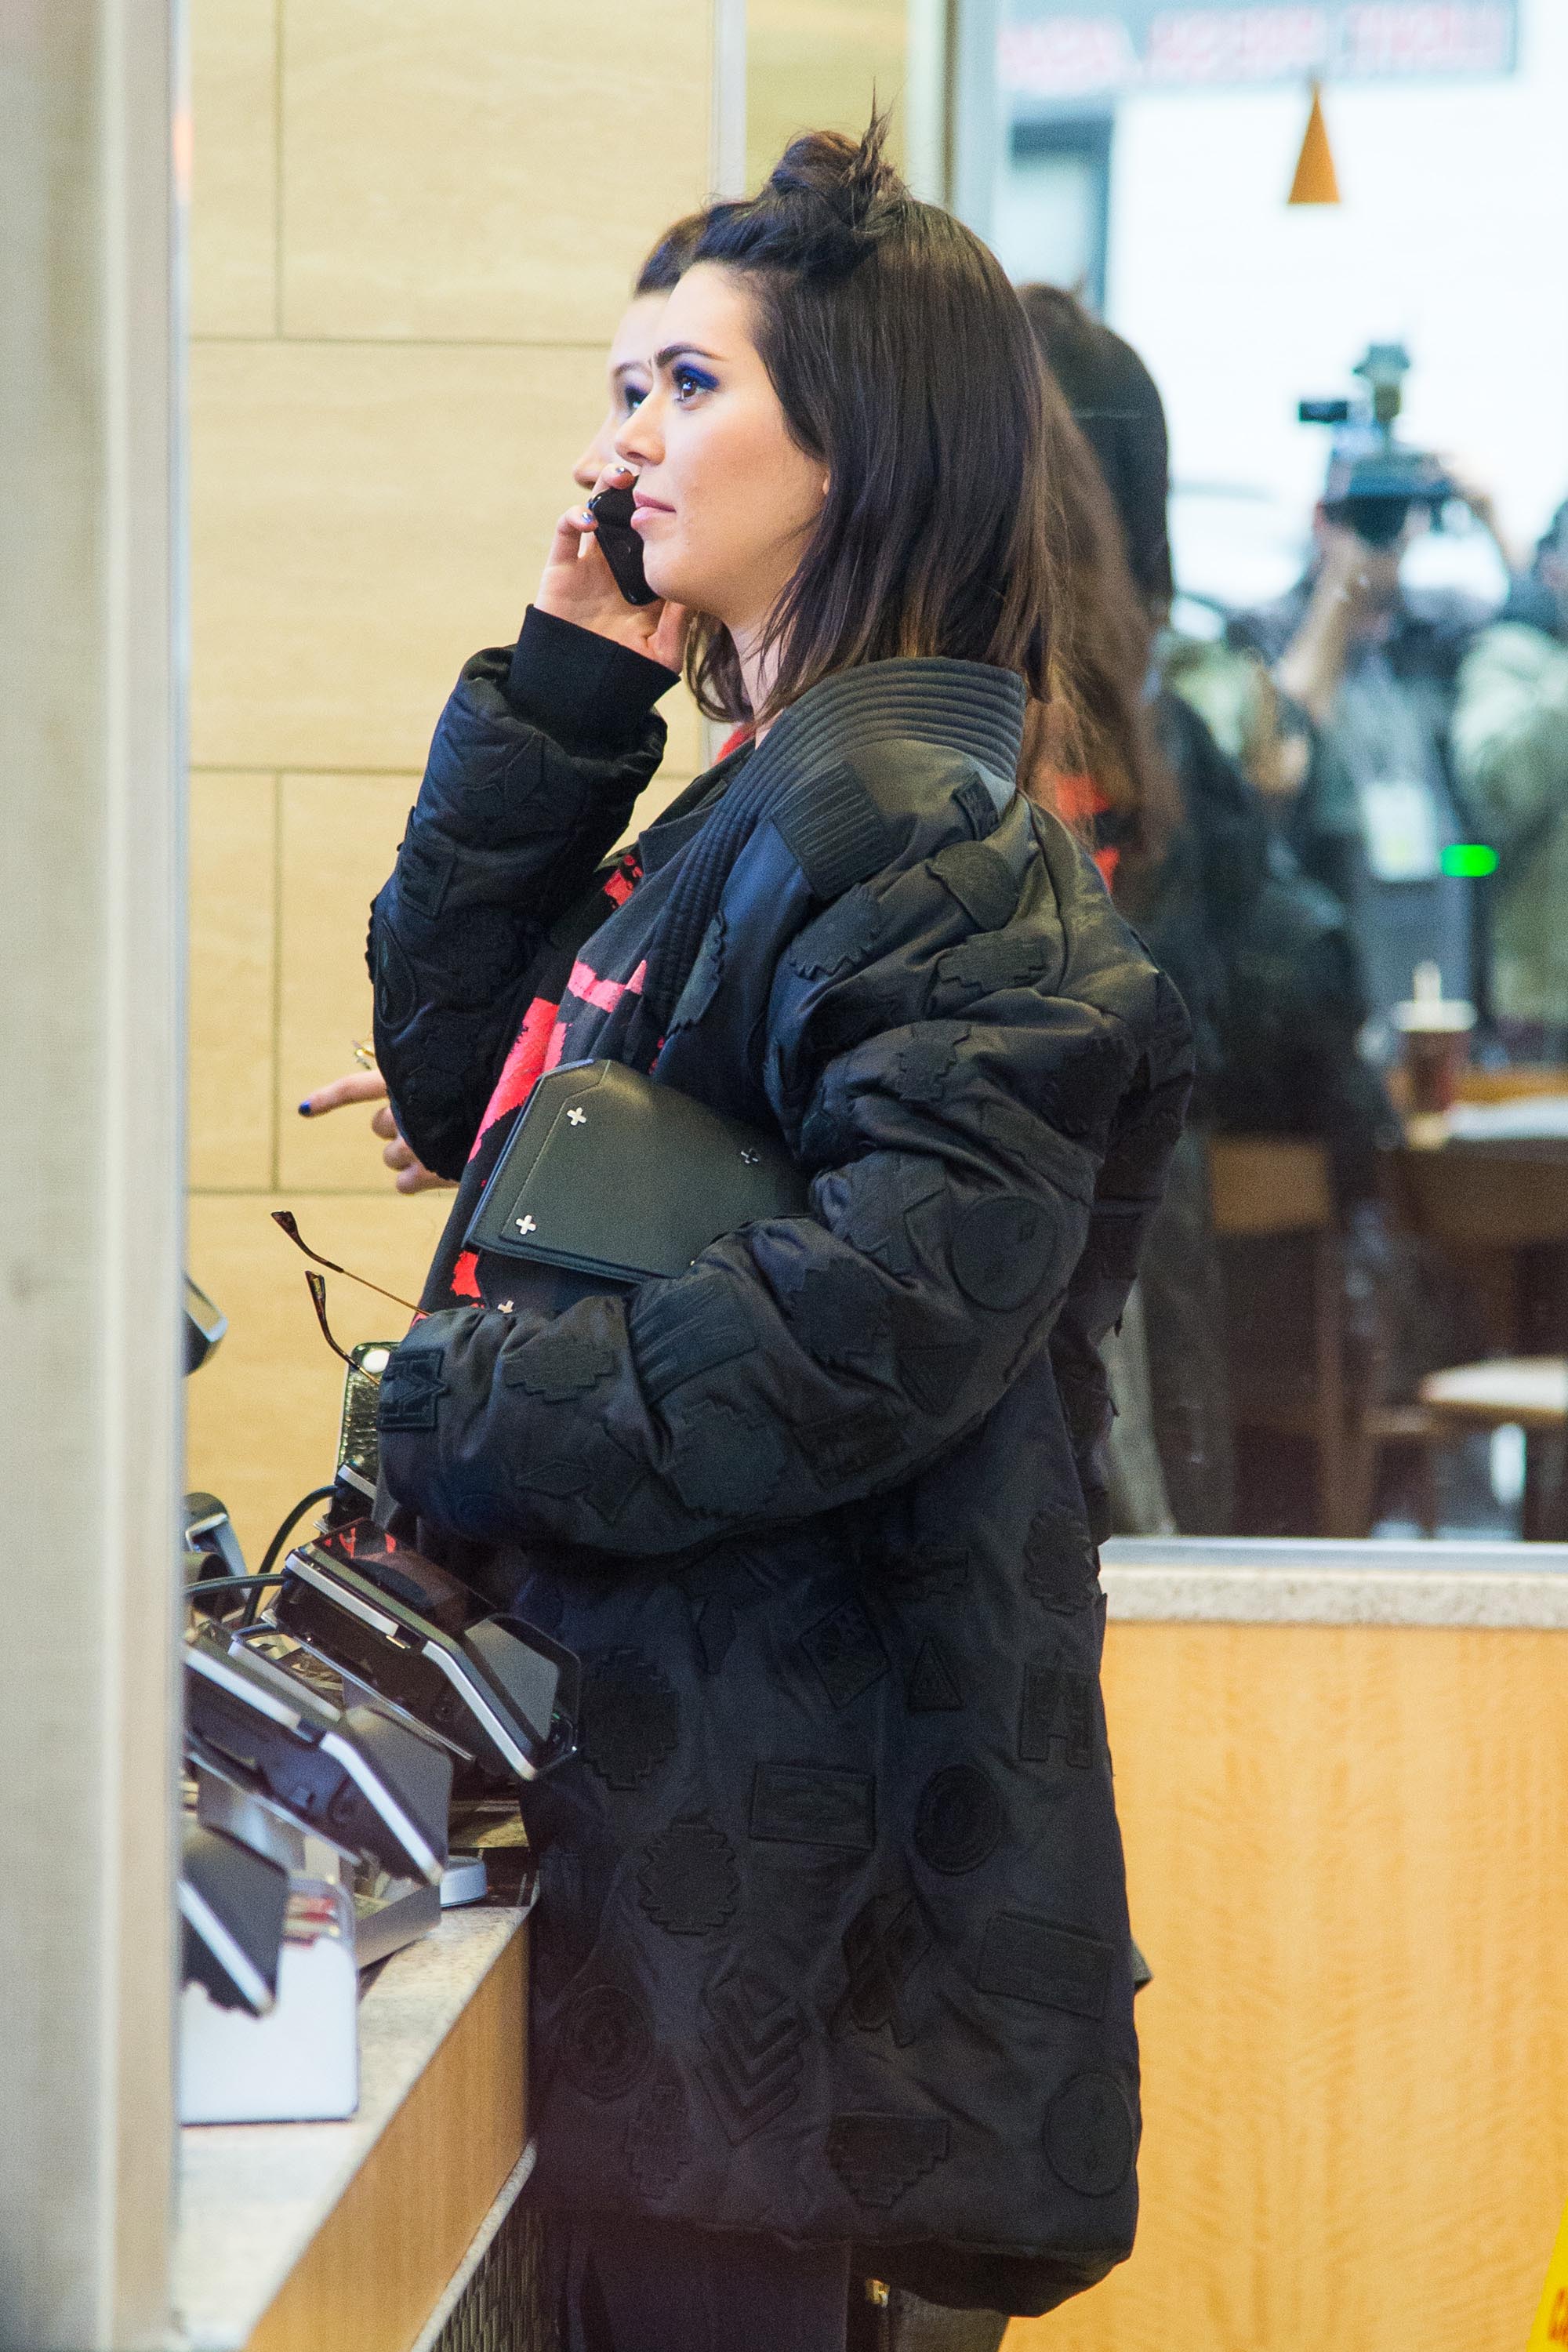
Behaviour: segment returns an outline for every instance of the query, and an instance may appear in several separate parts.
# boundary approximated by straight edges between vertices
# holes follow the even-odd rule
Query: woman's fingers
[[[400,1193],[407,1194],[436,1188],[450,1188],[450,1180],[441,1178],[424,1167],[411,1147],[397,1130],[389,1108],[383,1108],[372,1122],[374,1132],[387,1139],[382,1155],[384,1164],[395,1173],[395,1188]]]
[[[691,618],[690,608],[671,602],[664,604],[660,609],[658,622],[646,647],[649,656],[678,673],[681,668]]]
[[[396,1176],[395,1188],[401,1194],[409,1195],[434,1189],[456,1189],[453,1181],[442,1178],[425,1168],[416,1160],[411,1160],[411,1164]]]
[[[361,1071],[348,1074],[317,1089],[299,1104],[300,1117],[311,1118],[346,1106],[385,1098],[387,1092],[386,1082],[377,1070]]]
[[[388,1168],[395,1171],[397,1191],[405,1194],[449,1186],[449,1181],[425,1169],[398,1131],[387,1097],[386,1082],[379,1072],[373,1070],[350,1073],[314,1091],[299,1105],[300,1116],[314,1117],[347,1106],[374,1101],[380,1105],[370,1122],[373,1133],[385,1141],[382,1158]]]
[[[583,551],[583,541],[594,535],[595,526],[583,507],[571,509],[558,520],[546,561],[546,577],[556,568],[568,566],[575,562]]]

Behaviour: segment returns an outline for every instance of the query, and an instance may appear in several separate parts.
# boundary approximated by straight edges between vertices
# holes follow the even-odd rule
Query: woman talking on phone
[[[542,1874],[532,2013],[538,2196],[565,2268],[570,2342],[624,2352],[826,2352],[844,2344],[849,2278],[868,2272],[949,2305],[1039,2313],[1097,2280],[1132,2243],[1138,2114],[1129,1932],[1098,1675],[1105,1386],[1096,1349],[1119,1313],[1181,1118],[1189,1072],[1186,1018],[1071,838],[1015,787],[1026,712],[1051,698],[1052,481],[1038,357],[1019,304],[984,247],[897,180],[875,127],[860,144],[825,133],[797,141],[757,198],[712,207],[662,318],[648,392],[617,435],[654,602],[626,602],[583,509],[563,518],[517,647],[471,663],[443,719],[396,869],[372,917],[377,1050],[399,1127],[426,1165],[462,1180],[416,1323],[381,1385],[383,1476],[421,1546],[579,1654],[584,1676],[578,1752],[525,1798]],[[684,1272],[618,1289],[468,1244],[476,1208],[543,1071],[591,1059],[622,1066],[781,1142],[810,1187],[807,1205],[721,1236]],[[708,708],[752,732],[618,860],[602,864],[658,761],[677,606],[694,612],[687,669]],[[620,1171],[631,1228],[652,1160]]]

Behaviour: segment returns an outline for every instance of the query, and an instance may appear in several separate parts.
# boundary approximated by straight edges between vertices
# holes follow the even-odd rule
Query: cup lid
[[[1475,1006],[1466,1000],[1443,996],[1441,969],[1435,961],[1426,961],[1416,965],[1413,972],[1412,997],[1394,1008],[1394,1024],[1405,1034],[1456,1034],[1468,1032],[1476,1023]]]

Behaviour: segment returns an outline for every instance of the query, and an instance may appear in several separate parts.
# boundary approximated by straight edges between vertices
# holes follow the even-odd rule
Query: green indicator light
[[[1489,876],[1496,871],[1499,862],[1498,853],[1489,846],[1479,844],[1456,844],[1444,848],[1441,857],[1443,874],[1453,877],[1478,877]]]

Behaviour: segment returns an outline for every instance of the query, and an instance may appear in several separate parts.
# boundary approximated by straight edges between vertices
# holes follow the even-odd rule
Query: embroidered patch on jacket
[[[645,1485],[648,1471],[643,1456],[605,1427],[588,1426],[584,1433],[584,1443],[589,1451],[589,1475],[584,1493],[591,1507],[610,1525],[617,1524],[632,1499]]]
[[[657,1403],[681,1383],[754,1349],[758,1335],[748,1319],[731,1279],[720,1274],[704,1273],[667,1281],[651,1281],[640,1286],[630,1307],[628,1323],[635,1362],[647,1397]]]
[[[895,848],[893,835],[864,783],[851,768],[841,763],[806,780],[791,792],[781,795],[768,812],[772,822],[800,866],[816,898],[832,901],[891,862]]]
[[[743,1959],[736,1961],[704,1990],[701,2002],[712,2024],[698,2072],[731,2144],[739,2147],[787,2110],[799,2096],[808,2025],[798,2005],[773,1983],[760,1968]]]
[[[958,1764],[940,1769],[927,1783],[917,1808],[913,1836],[916,1852],[930,1868],[947,1875],[963,1874],[979,1867],[993,1854],[1004,1833],[1006,1820],[1001,1798],[984,1772],[974,1765]]]
[[[853,1198],[844,1234],[853,1246],[878,1260],[887,1270],[900,1276],[914,1272],[918,1258],[909,1227],[912,1213],[945,1189],[945,1173],[937,1162],[910,1156],[886,1156],[858,1163],[852,1172]]]
[[[1022,886],[1005,855],[982,842],[965,841],[948,846],[933,858],[931,870],[937,880],[964,910],[980,932],[999,931],[1015,913]]]
[[[875,1843],[875,1782],[872,1776],[832,1768],[758,1764],[753,1773],[749,1822],[750,1835],[756,1840],[826,1846],[851,1852],[871,1852]]]
[[[834,2013],[831,2030],[838,2033],[847,2022],[868,2033],[889,2028],[896,2044],[903,2048],[915,2039],[915,2029],[904,2002],[905,1985],[932,1945],[931,1931],[917,1899],[912,1894],[869,1899],[850,1923],[842,1940],[848,1985]]]
[[[400,849],[396,866],[399,898],[426,919],[434,919],[439,913],[457,862],[454,850],[437,846],[422,835],[410,832]]]
[[[449,1391],[444,1378],[444,1350],[436,1347],[411,1349],[405,1344],[394,1352],[381,1379],[377,1401],[377,1425],[382,1432],[433,1431],[437,1428],[440,1402]]]
[[[849,1264],[832,1268],[803,1267],[797,1262],[789,1267],[789,1276],[798,1276],[792,1288],[784,1291],[784,1312],[794,1336],[817,1361],[833,1366],[879,1364],[887,1359],[891,1332],[886,1307],[874,1276]]]
[[[833,979],[859,967],[869,955],[881,932],[884,918],[881,907],[866,887],[858,887],[847,894],[797,936],[784,958],[785,964],[806,979]]]
[[[799,1643],[832,1705],[838,1709],[850,1704],[884,1677],[889,1671],[888,1654],[870,1620],[858,1601],[847,1601],[801,1635]]]
[[[763,1507],[777,1485],[788,1456],[784,1436],[773,1423],[752,1418],[719,1401],[708,1402],[669,1422],[676,1444],[668,1472],[682,1502],[692,1511],[713,1517],[742,1517]]]
[[[582,1688],[579,1752],[585,1764],[612,1790],[624,1792],[642,1788],[676,1750],[680,1730],[679,1696],[659,1670],[637,1651],[623,1649],[605,1654],[587,1669]]]
[[[584,1333],[546,1329],[502,1358],[502,1382],[507,1387],[519,1387],[551,1402],[561,1402],[587,1391],[616,1368],[617,1351],[608,1341]]]
[[[916,1602],[958,1592],[967,1582],[970,1571],[970,1553],[966,1547],[924,1543],[889,1551],[879,1557],[878,1568],[897,1603]]]
[[[655,1924],[677,1936],[702,1936],[715,1932],[733,1916],[740,1900],[740,1873],[734,1847],[707,1814],[679,1818],[647,1845],[638,1876],[638,1898],[642,1908]]]
[[[1044,2129],[1044,2149],[1052,2169],[1068,2187],[1088,2197],[1106,2197],[1122,2186],[1131,2170],[1136,2147],[1135,2125],[1124,2092],[1112,2076],[1096,2070],[1074,2076],[1048,2104]]]
[[[1029,931],[977,936],[945,952],[937,961],[934,976],[936,991],[962,991],[965,996],[990,995],[1009,990],[1034,986],[1058,960],[1059,950],[1054,939]]]
[[[949,2155],[949,2126],[943,2118],[900,2115],[847,2114],[833,2117],[826,2142],[827,2161],[851,2197],[863,2207],[888,2210]]]
[[[1095,1678],[1047,1658],[1030,1661],[1025,1670],[1018,1747],[1021,1760],[1064,1764],[1077,1769],[1092,1769],[1098,1746]]]
[[[703,1675],[711,1675],[721,1668],[736,1636],[738,1610],[755,1603],[769,1588],[768,1580],[750,1558],[725,1547],[672,1571],[672,1579],[687,1604]]]
[[[832,1055],[847,1053],[865,1042],[922,1021],[931,977],[925,968],[896,965],[849,978],[824,1001],[813,1023],[813,1038],[819,1048]]]
[[[1095,2020],[1101,2018],[1110,1985],[1114,1956],[1110,1947],[1099,1940],[1024,1915],[998,1912],[988,1923],[975,1972],[975,1982],[980,1990]]]
[[[1098,1591],[1096,1559],[1091,1540],[1079,1515],[1070,1510],[1047,1506],[1033,1519],[1023,1553],[1022,1570],[1025,1588],[1040,1605],[1058,1614],[1077,1614],[1092,1602]]]
[[[395,937],[384,914],[375,918],[375,1002],[377,1016],[384,1028],[398,1031],[412,1018],[418,1006],[418,986],[411,961]]]
[[[626,2145],[626,2167],[644,2201],[656,2202],[688,2167],[696,2152],[696,2140],[686,2090],[671,2060],[663,2056],[639,2095],[628,2120]]]
[[[654,2038],[648,2017],[634,1997],[620,1988],[601,1983],[580,1991],[570,2000],[555,2038],[560,2068],[568,2082],[584,2095],[601,2103],[623,2097],[641,2079],[654,2054]]]
[[[963,1694],[943,1646],[932,1636],[922,1643],[906,1687],[907,1706],[911,1713],[924,1713],[959,1711],[964,1704]]]
[[[688,1028],[699,1023],[710,1005],[722,979],[727,950],[727,920],[721,910],[715,913],[704,935],[669,1023],[670,1029]]]
[[[799,1433],[803,1454],[822,1486],[830,1487],[846,1479],[856,1479],[896,1463],[905,1425],[897,1414],[876,1407],[802,1425]]]
[[[814,1169],[838,1165],[851,1159],[860,1145],[860,1136],[855,1122],[853,1103],[818,1101],[805,1116],[800,1128],[800,1155],[808,1168]]]
[[[1043,1206],[1021,1194],[991,1194],[971,1202],[957,1221],[951,1242],[952,1270],[961,1288],[976,1304],[994,1311],[1016,1310],[1041,1290],[1055,1249],[1055,1225]]]
[[[899,1054],[894,1078],[895,1088],[902,1100],[931,1108],[944,1101],[953,1090],[961,1050],[970,1034],[968,1027],[957,1028],[939,1023],[922,1023]]]
[[[961,811],[975,836],[983,840],[995,830],[1001,820],[1001,812],[995,797],[980,776],[972,774],[953,793],[954,805]]]

